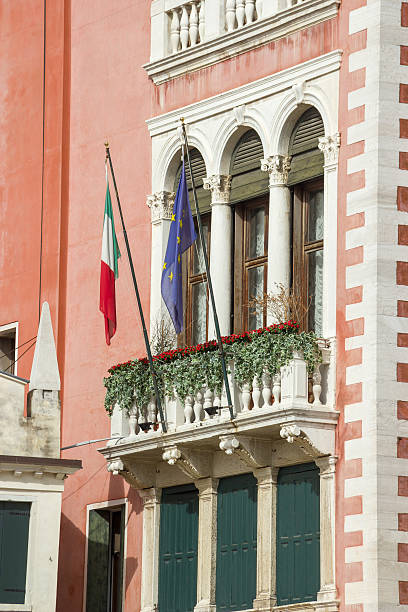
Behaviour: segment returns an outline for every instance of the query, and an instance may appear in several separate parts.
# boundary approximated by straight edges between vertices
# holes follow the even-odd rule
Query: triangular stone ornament
[[[41,389],[41,390],[60,391],[60,378],[50,312],[49,303],[43,302],[36,343],[30,379],[29,391]]]

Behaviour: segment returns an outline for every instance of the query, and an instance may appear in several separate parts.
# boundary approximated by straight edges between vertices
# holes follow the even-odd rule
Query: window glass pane
[[[197,283],[193,285],[192,290],[192,343],[193,345],[205,342],[206,338],[207,307],[206,305],[207,297],[207,282],[202,283]]]
[[[192,246],[193,252],[193,275],[205,273],[205,267],[203,254],[200,237],[199,236],[198,228],[196,226],[197,239]],[[203,224],[203,230],[204,238],[208,252],[208,225]]]
[[[248,269],[248,297],[247,295],[248,302],[254,298],[262,298],[264,291],[264,265],[255,267]],[[252,308],[249,309],[248,324],[248,330],[256,329],[263,326],[263,312],[258,310],[254,312]]]
[[[324,208],[324,189],[316,191],[310,193],[308,219],[308,234],[307,238],[308,242],[323,240]]]
[[[260,208],[253,208],[249,210],[249,258],[252,259],[258,257],[263,256],[265,252],[265,211],[264,206]]]
[[[313,330],[318,336],[322,336],[323,297],[323,250],[308,253],[309,280],[308,287],[309,304],[308,319],[308,326],[309,330]]]

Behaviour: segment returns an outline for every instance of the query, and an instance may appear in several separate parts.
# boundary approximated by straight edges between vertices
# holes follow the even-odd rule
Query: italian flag
[[[115,279],[118,278],[118,260],[120,253],[115,231],[112,206],[110,195],[108,179],[107,184],[105,203],[105,207],[102,242],[101,265],[100,288],[100,311],[104,314],[105,320],[105,331],[106,343],[110,346],[110,340],[116,332],[116,310],[115,287]]]

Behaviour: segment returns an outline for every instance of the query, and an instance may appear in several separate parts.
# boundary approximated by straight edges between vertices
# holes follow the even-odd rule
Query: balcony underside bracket
[[[186,475],[194,480],[207,477],[210,475],[211,470],[210,453],[193,451],[191,449],[178,445],[172,445],[165,449],[162,455],[162,459],[170,465],[175,465]]]
[[[269,442],[265,441],[233,434],[220,436],[219,448],[229,455],[235,454],[244,464],[252,469],[260,468],[269,465],[271,460],[271,445]]]

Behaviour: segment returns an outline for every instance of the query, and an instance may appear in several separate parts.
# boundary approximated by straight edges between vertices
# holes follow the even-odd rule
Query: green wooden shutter
[[[28,544],[31,503],[23,502],[5,501],[7,502],[0,502],[0,603],[15,604],[24,604],[25,602]]]
[[[158,600],[160,612],[192,612],[197,600],[197,559],[198,537],[198,490],[192,485],[163,489],[160,516],[159,578],[159,595]]]
[[[321,116],[317,110],[312,107],[307,110],[299,119],[296,124],[291,136],[289,148],[289,155],[292,156],[291,167],[288,177],[288,184],[291,185],[315,178],[323,174],[324,155],[318,148],[318,138],[324,136],[324,125]]]
[[[207,175],[205,163],[201,154],[197,149],[193,148],[189,149],[190,157],[196,190],[200,213],[204,214],[210,211],[211,205],[211,191],[203,189],[203,180]],[[192,184],[188,162],[186,155],[185,162],[186,176],[190,205],[193,216],[196,213],[192,188]],[[174,190],[176,192],[178,187],[182,165],[180,164],[175,177]]]
[[[261,160],[264,156],[262,143],[260,138],[254,130],[250,129],[239,140],[233,152],[231,159],[231,168],[230,172],[232,176],[230,202],[234,203],[250,199],[269,192],[269,178],[268,173],[261,171]]]
[[[109,552],[110,530],[110,512],[106,510],[90,510],[89,515],[88,538],[87,586],[86,606],[87,612],[107,612],[109,592]]]
[[[256,595],[256,553],[257,531],[257,481],[251,473],[237,476],[221,479],[218,486],[217,521],[217,557],[216,580],[216,609],[228,611],[252,609],[254,599]]]
[[[320,587],[320,486],[319,469],[313,463],[279,469],[278,479],[277,516],[277,595],[278,605],[285,605],[303,602],[315,601]]]

